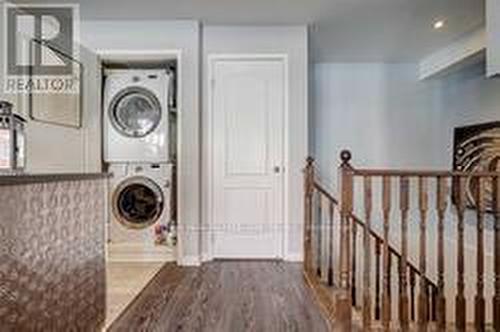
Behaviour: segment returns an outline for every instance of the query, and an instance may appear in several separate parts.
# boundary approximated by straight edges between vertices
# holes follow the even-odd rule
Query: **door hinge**
[[[274,173],[278,174],[279,173],[283,173],[285,172],[285,168],[281,166],[275,166],[273,169]]]

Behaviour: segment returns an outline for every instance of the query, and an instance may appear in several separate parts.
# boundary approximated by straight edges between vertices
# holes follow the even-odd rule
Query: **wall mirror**
[[[57,48],[44,41],[32,40],[30,44],[30,56],[33,56],[34,45],[38,43],[38,49],[42,43],[44,48],[48,49],[52,54],[64,59],[73,65],[72,74],[65,79],[62,76],[59,84],[66,84],[70,81],[73,86],[73,92],[53,92],[41,93],[30,90],[29,95],[29,115],[32,120],[66,127],[81,128],[83,86],[82,81],[84,69],[82,63],[62,52]],[[39,80],[40,76],[35,76],[31,70],[29,76],[31,82],[37,81],[42,83],[47,81]]]

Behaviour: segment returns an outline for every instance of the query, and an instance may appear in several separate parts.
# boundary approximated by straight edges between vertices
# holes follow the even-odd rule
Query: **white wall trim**
[[[177,262],[178,265],[183,266],[200,266],[201,264],[201,262],[200,257],[196,256],[187,256],[183,257],[178,257]]]
[[[423,58],[419,63],[419,79],[424,80],[438,75],[447,73],[453,67],[458,66],[462,63],[466,62],[470,59],[484,52],[486,48],[486,29],[482,27],[464,36],[453,43]]]
[[[285,97],[284,107],[283,146],[283,165],[284,169],[283,186],[283,233],[280,254],[280,258],[285,259],[288,253],[288,244],[289,214],[288,210],[290,198],[289,197],[289,170],[290,166],[289,157],[289,114],[290,110],[289,103],[289,55],[285,53],[257,53],[253,54],[243,53],[212,53],[207,55],[207,111],[204,129],[207,133],[205,136],[206,158],[203,163],[203,176],[206,180],[206,186],[203,191],[203,195],[207,198],[205,201],[207,205],[203,210],[203,220],[207,220],[206,227],[203,227],[203,238],[207,240],[207,248],[202,248],[202,261],[208,261],[213,260],[213,235],[210,230],[213,223],[213,178],[212,138],[213,126],[213,93],[212,81],[214,77],[213,67],[216,61],[223,60],[279,60],[283,62],[285,75],[284,79]]]
[[[108,60],[112,61],[127,60],[131,61],[135,60],[150,61],[160,61],[176,59],[179,61],[182,51],[178,49],[151,49],[147,50],[127,49],[99,49],[95,51],[101,60]]]
[[[290,262],[303,262],[303,254],[301,253],[288,253],[285,257],[285,261]]]
[[[207,252],[203,252],[201,258],[202,256],[201,261],[204,262],[208,262],[213,260],[213,256],[209,253]]]

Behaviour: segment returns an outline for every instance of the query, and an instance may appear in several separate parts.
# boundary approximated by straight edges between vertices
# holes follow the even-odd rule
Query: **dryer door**
[[[121,134],[130,137],[136,137],[138,138],[146,136],[155,130],[160,123],[162,114],[161,105],[155,94],[148,90],[141,87],[129,87],[119,92],[111,101],[108,114],[115,129]]]
[[[120,223],[129,228],[136,229],[143,229],[155,223],[161,215],[164,207],[164,197],[161,188],[155,182],[148,178],[144,177],[132,177],[119,184],[113,194],[112,201],[112,207],[115,217]]]

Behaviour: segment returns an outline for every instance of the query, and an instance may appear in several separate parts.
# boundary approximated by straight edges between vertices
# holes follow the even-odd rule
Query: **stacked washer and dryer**
[[[171,229],[172,219],[172,198],[173,169],[174,165],[170,159],[169,146],[169,100],[172,78],[167,70],[109,70],[105,71],[103,103],[104,160],[113,176],[110,181],[110,216],[108,232],[108,242],[113,245],[124,245],[147,252],[147,248],[156,248],[170,244],[167,232]]]

